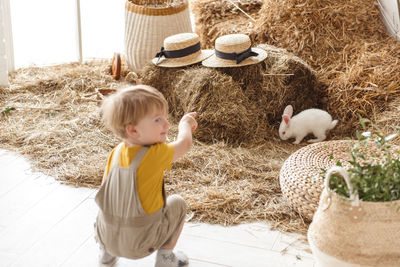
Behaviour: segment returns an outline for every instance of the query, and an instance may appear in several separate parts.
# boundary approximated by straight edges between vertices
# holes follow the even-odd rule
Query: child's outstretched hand
[[[178,126],[178,134],[177,138],[174,142],[170,143],[174,146],[175,150],[173,158],[173,162],[182,157],[185,153],[189,151],[192,145],[193,140],[192,137],[192,132],[196,129],[198,125],[196,120],[195,117],[197,114],[196,112],[191,112],[186,114],[181,118],[181,119]]]
[[[198,124],[195,118],[195,116],[198,114],[195,112],[191,112],[186,114],[181,118],[179,125],[179,126],[183,125],[187,123],[190,127],[193,132],[196,128],[197,128]]]

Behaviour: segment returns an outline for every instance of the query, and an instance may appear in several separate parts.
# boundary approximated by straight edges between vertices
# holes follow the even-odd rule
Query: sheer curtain
[[[4,19],[3,11],[2,2],[0,2],[0,86],[4,86],[8,85],[8,69],[7,65],[6,48],[5,34]]]
[[[13,47],[12,42],[10,13],[9,0],[0,0],[0,86],[8,86],[8,72],[13,70],[14,63],[13,60],[13,53],[12,49]]]
[[[400,0],[379,0],[378,3],[380,8],[384,23],[388,32],[394,37],[400,40]]]

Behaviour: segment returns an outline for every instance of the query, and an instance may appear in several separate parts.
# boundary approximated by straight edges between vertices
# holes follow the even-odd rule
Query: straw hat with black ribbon
[[[251,41],[249,36],[242,34],[228,34],[220,37],[216,39],[215,44],[215,54],[201,63],[207,67],[238,67],[248,65],[256,64],[262,61],[267,57],[267,53],[265,50],[258,48],[251,48]]]
[[[187,66],[196,63],[200,62],[209,57],[213,54],[213,50],[201,50],[201,46],[198,35],[194,33],[180,33],[168,37],[164,39],[164,45],[161,49],[152,60],[155,65],[162,67],[178,67]]]

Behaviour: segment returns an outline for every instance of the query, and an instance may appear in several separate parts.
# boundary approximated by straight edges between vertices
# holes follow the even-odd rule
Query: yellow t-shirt
[[[160,143],[151,146],[142,160],[137,171],[137,188],[140,200],[145,213],[150,214],[158,210],[163,207],[164,203],[162,192],[163,179],[164,175],[164,170],[170,170],[174,153],[174,148],[172,145],[164,143]],[[126,147],[124,143],[120,148],[119,166],[124,167],[129,167],[134,157],[141,146],[130,147]],[[108,160],[105,171],[107,177],[112,165],[114,156],[115,147],[110,154]]]

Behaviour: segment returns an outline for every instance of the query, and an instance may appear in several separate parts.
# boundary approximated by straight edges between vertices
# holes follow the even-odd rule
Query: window
[[[125,0],[53,0],[37,0],[33,1],[23,0],[11,0],[10,5],[14,52],[14,60],[15,68],[24,67],[32,65],[49,65],[75,61],[79,61],[79,37],[77,4],[80,8],[82,47],[82,59],[103,58],[111,58],[115,51],[123,52],[124,42],[124,22]]]

